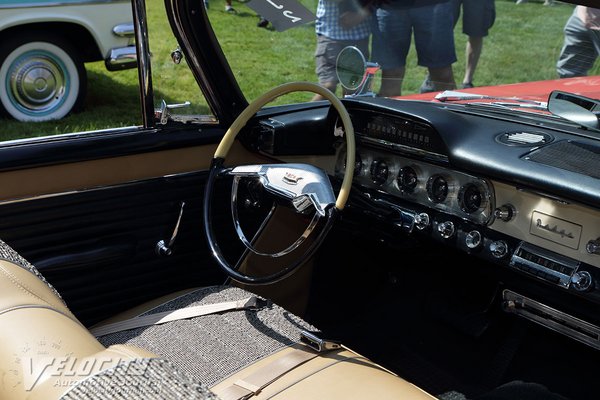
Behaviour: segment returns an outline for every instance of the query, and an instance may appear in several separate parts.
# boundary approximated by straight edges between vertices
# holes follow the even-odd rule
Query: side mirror
[[[600,112],[600,102],[596,100],[582,96],[562,91],[551,91],[548,102],[548,109],[551,113],[589,128],[598,129],[600,128],[598,116]]]
[[[336,72],[339,82],[346,90],[355,92],[350,96],[376,96],[371,90],[372,80],[374,75],[380,68],[377,63],[367,62],[361,51],[356,46],[348,46],[341,50],[336,59]]]

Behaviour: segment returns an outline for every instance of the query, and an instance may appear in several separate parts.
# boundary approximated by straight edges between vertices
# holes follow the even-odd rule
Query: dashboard
[[[595,205],[600,204],[600,178],[590,171],[590,165],[600,165],[600,141],[572,127],[561,125],[550,119],[474,112],[459,106],[453,107],[430,103],[375,98],[344,100],[354,127],[357,145],[350,209],[388,223],[391,232],[401,232],[439,241],[519,275],[600,303],[600,210]],[[318,116],[311,110],[277,116],[261,122],[262,150],[286,162],[305,162],[322,167],[333,177],[341,180],[346,169],[345,144],[340,138],[344,133],[336,113],[329,110]],[[302,141],[305,154],[307,143],[314,143],[319,154],[298,155],[280,144]]]

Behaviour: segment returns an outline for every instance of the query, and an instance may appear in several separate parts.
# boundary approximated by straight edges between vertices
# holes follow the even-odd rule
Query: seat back
[[[0,240],[0,374],[3,378],[0,387],[0,398],[5,400],[30,399],[57,399],[79,383],[96,374],[132,360],[153,359],[156,355],[141,349],[124,345],[105,347],[83,326],[71,312],[54,288],[46,281],[36,269],[5,243]]]

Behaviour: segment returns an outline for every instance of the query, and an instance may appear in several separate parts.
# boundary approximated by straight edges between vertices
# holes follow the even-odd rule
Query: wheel
[[[87,81],[86,71],[83,63],[70,44],[60,37],[38,34],[9,39],[0,46],[0,59],[2,63],[0,67],[0,101],[1,111],[12,118],[22,121],[44,121],[62,118],[72,111],[81,108],[85,96]]]
[[[336,197],[327,174],[315,166],[304,164],[276,164],[246,165],[230,168],[224,168],[225,159],[239,131],[257,111],[269,102],[283,95],[298,91],[306,91],[321,95],[330,101],[339,114],[344,128],[347,151],[346,156],[346,165],[354,165],[355,151],[354,130],[348,113],[341,101],[329,90],[317,84],[306,82],[293,82],[278,86],[252,102],[235,120],[222,139],[214,155],[205,189],[203,212],[204,229],[211,252],[218,264],[228,276],[239,282],[249,284],[266,284],[275,282],[292,274],[311,256],[321,244],[346,203],[352,183],[354,168],[346,168],[340,191]],[[288,204],[295,212],[305,214],[314,209],[313,218],[301,236],[288,247],[274,253],[263,253],[255,249],[243,233],[236,211],[237,188],[241,179],[253,179],[260,183],[266,191],[282,201],[275,204]],[[240,272],[229,264],[219,247],[212,229],[212,196],[216,179],[221,176],[233,176],[233,184],[231,198],[232,216],[238,237],[248,250],[265,257],[281,257],[297,249],[304,240],[318,231],[317,236],[298,257],[275,273],[264,276],[255,276]],[[320,229],[315,229],[320,218],[326,218]],[[272,212],[266,218],[276,214]]]

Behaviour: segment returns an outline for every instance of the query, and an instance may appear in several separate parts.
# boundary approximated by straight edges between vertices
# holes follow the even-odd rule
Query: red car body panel
[[[526,100],[530,100],[543,102],[547,102],[549,94],[554,90],[559,90],[581,95],[590,98],[600,99],[600,76],[588,76],[582,77],[540,81],[490,86],[477,87],[470,89],[456,89],[456,91],[496,97],[508,98],[513,97]],[[438,102],[435,97],[439,92],[430,92],[432,93],[417,94],[396,97],[399,99],[428,100]],[[464,100],[460,101],[452,101],[452,103],[462,103],[471,102],[474,100]],[[476,102],[486,101],[477,98]]]

